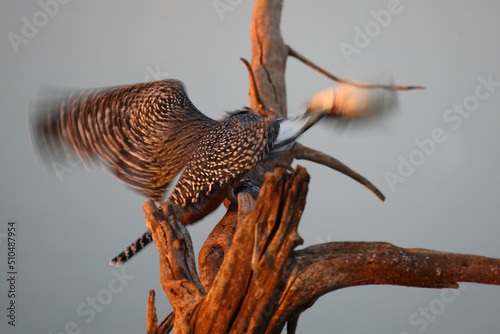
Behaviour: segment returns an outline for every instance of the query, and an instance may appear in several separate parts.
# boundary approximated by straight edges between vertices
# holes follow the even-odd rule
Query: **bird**
[[[230,113],[220,121],[210,118],[197,109],[190,100],[181,81],[172,79],[105,88],[73,91],[58,91],[39,98],[35,112],[30,118],[32,141],[41,163],[50,170],[55,164],[67,159],[68,154],[75,154],[85,167],[101,166],[121,181],[150,199],[160,201],[175,178],[181,174],[166,202],[180,207],[180,221],[185,225],[195,223],[216,209],[238,184],[258,163],[277,156],[291,147],[299,136],[324,117],[338,119],[342,121],[369,116],[391,108],[395,99],[392,91],[388,94],[344,84],[320,92],[313,97],[303,115],[289,119],[264,116],[247,108]],[[149,230],[109,263],[113,265],[121,265],[153,240]]]

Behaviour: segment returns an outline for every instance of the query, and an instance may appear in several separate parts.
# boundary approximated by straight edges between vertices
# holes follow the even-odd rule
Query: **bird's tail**
[[[150,231],[147,231],[139,238],[126,249],[121,253],[110,261],[109,265],[120,266],[127,261],[145,247],[152,241],[152,236]]]

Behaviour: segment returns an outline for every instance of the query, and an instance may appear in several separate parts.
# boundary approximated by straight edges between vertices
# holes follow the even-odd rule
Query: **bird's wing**
[[[237,114],[220,122],[206,133],[196,147],[190,160],[181,175],[169,199],[170,203],[175,204],[183,209],[184,215],[181,221],[186,224],[193,223],[217,208],[227,195],[228,188],[236,186],[237,182],[243,177],[259,162],[265,159],[271,149],[279,131],[279,122],[275,119],[267,119],[254,114]]]
[[[215,122],[201,113],[190,101],[181,83],[175,80],[165,80],[153,82],[92,90],[64,92],[42,96],[37,101],[35,114],[30,117],[32,140],[42,162],[48,169],[60,174],[69,168],[74,168],[79,165],[88,166],[102,165],[123,182],[147,196],[156,200],[161,199],[168,184],[185,166],[196,143],[200,138],[205,129]]]

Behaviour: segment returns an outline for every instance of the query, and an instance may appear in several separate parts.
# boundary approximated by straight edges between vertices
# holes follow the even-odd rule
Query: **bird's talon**
[[[234,188],[230,187],[229,186],[228,191],[227,198],[229,199],[231,203],[236,204],[238,203],[237,195],[234,192]]]

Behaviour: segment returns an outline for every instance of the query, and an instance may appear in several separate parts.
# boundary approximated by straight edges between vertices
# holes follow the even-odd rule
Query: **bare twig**
[[[367,179],[350,168],[338,160],[326,154],[321,152],[305,146],[297,142],[292,150],[292,153],[295,159],[303,159],[315,162],[331,168],[340,172],[350,177],[366,187],[374,193],[381,201],[385,201],[385,197],[381,191]]]
[[[271,117],[272,115],[265,106],[261,99],[260,94],[258,90],[254,74],[250,64],[246,59],[242,58],[239,59],[245,64],[245,65],[248,71],[250,80],[250,88],[253,92],[258,103],[259,109],[262,116],[267,117]]]
[[[299,315],[297,314],[298,315],[294,315],[288,320],[287,325],[287,334],[295,334],[296,332],[297,325],[298,323]]]
[[[325,70],[320,67],[300,54],[288,45],[287,44],[288,50],[288,54],[303,62],[303,63],[312,68],[331,79],[337,82],[347,84],[361,88],[379,88],[391,90],[405,90],[422,89],[426,89],[422,86],[401,86],[377,84],[365,84],[357,83],[343,79],[337,77]]]
[[[167,334],[171,332],[172,331],[175,319],[175,314],[176,313],[172,312],[168,314],[164,319],[158,326],[157,331],[156,330],[155,334]]]

